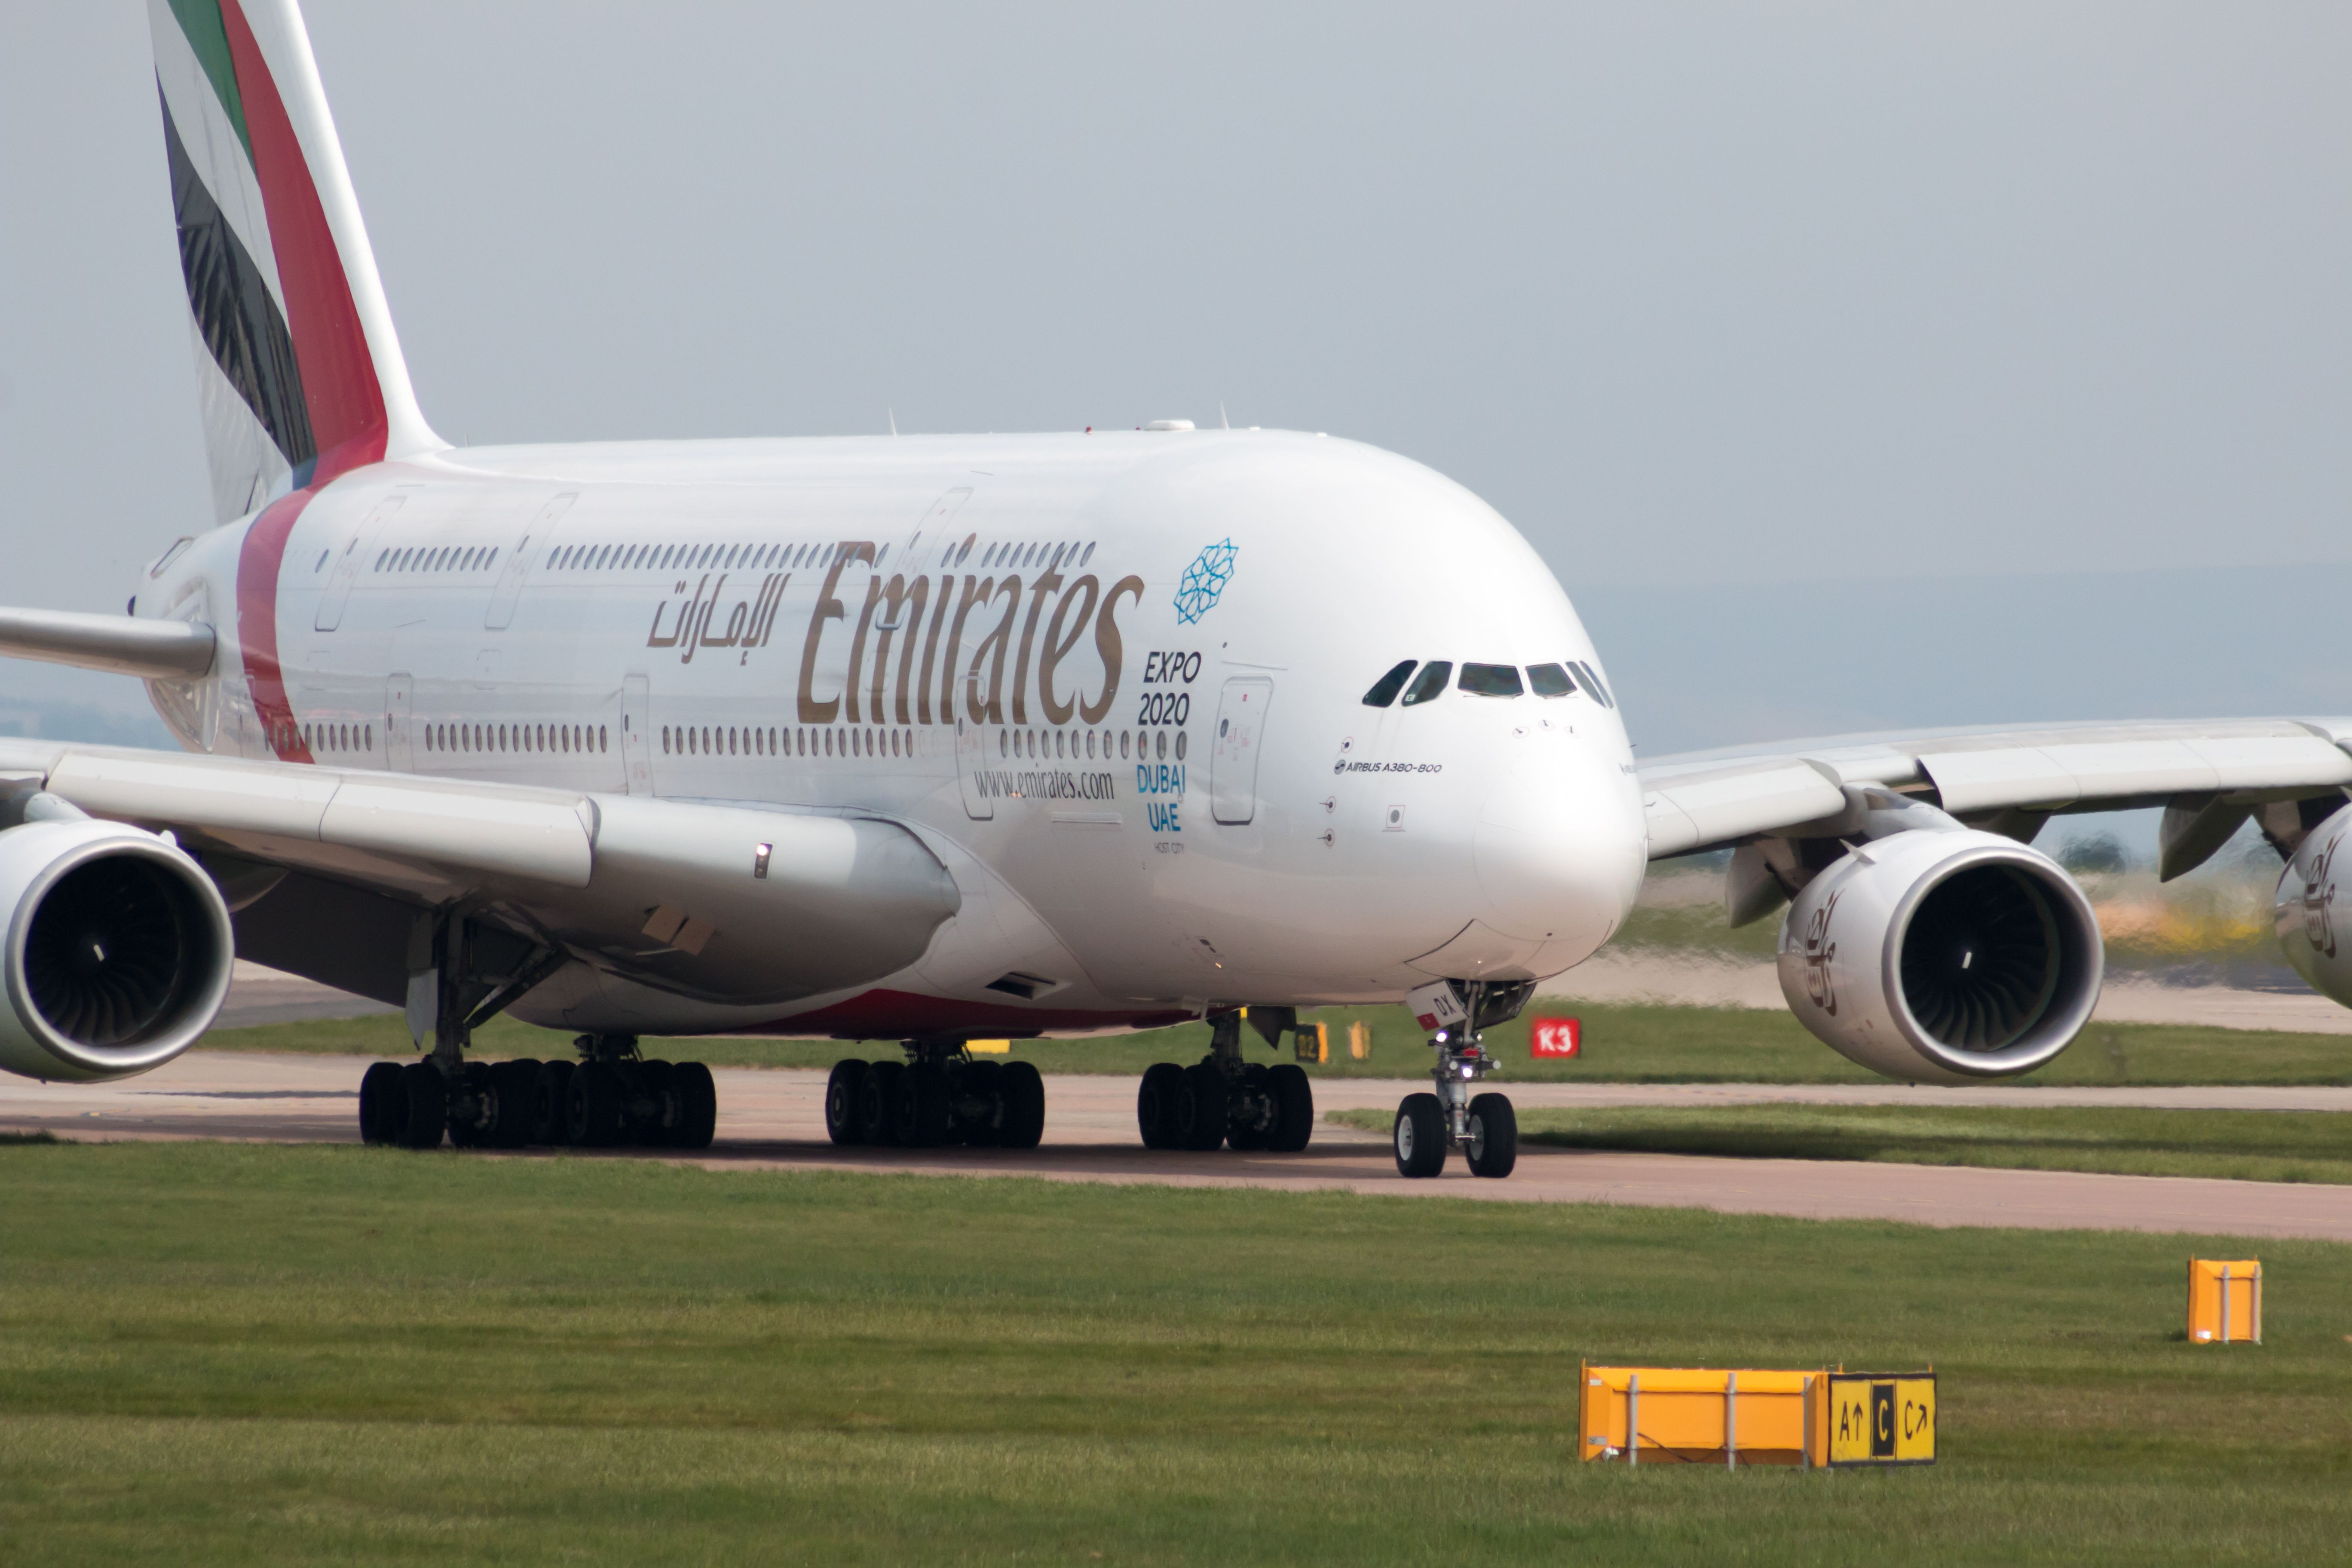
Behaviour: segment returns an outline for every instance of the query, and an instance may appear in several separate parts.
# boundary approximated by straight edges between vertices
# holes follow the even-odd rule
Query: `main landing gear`
[[[1515,1110],[1507,1096],[1493,1092],[1472,1094],[1471,1089],[1497,1065],[1481,1044],[1480,1026],[1516,1015],[1528,987],[1514,987],[1502,997],[1489,999],[1485,985],[1470,984],[1463,1023],[1436,1030],[1430,1043],[1437,1057],[1432,1074],[1437,1091],[1412,1094],[1400,1103],[1392,1127],[1393,1153],[1400,1174],[1409,1178],[1435,1177],[1443,1172],[1451,1147],[1461,1146],[1473,1175],[1496,1179],[1509,1175],[1517,1163],[1517,1134]]]
[[[872,1145],[924,1148],[951,1144],[1018,1150],[1034,1149],[1041,1140],[1045,1116],[1045,1087],[1036,1068],[1024,1061],[997,1062],[970,1058],[961,1041],[916,1040],[905,1042],[906,1062],[846,1060],[835,1064],[828,1079],[824,1107],[827,1133],[835,1145]]]
[[[1146,1148],[1209,1151],[1225,1145],[1237,1152],[1296,1152],[1307,1147],[1315,1121],[1311,1084],[1302,1068],[1290,1062],[1268,1066],[1242,1060],[1241,1014],[1229,1012],[1213,1018],[1211,1053],[1190,1068],[1172,1063],[1158,1063],[1146,1071],[1139,1091],[1138,1120]],[[1277,1040],[1283,1025],[1278,1023],[1268,1041]]]
[[[582,1060],[465,1062],[452,1079],[434,1057],[412,1063],[376,1062],[364,1074],[359,1096],[362,1140],[419,1150],[438,1147],[445,1138],[457,1148],[520,1149],[530,1146],[607,1148],[629,1145],[696,1151],[711,1145],[716,1116],[715,1085],[707,1065],[641,1059],[635,1037],[581,1036],[575,1043]]]

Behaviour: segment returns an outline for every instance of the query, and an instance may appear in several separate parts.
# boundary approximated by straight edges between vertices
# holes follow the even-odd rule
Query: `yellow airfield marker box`
[[[1601,1367],[1581,1367],[1578,1450],[1582,1460],[1621,1459],[1635,1465],[1645,1462],[1832,1467],[1933,1464],[1935,1458],[1936,1384],[1934,1373],[1893,1374],[1796,1370]]]
[[[2216,1260],[2191,1258],[2189,1268],[2188,1337],[2191,1343],[2262,1342],[2262,1268],[2258,1259]]]

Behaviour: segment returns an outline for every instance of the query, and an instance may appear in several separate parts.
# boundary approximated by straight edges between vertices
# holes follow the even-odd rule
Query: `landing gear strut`
[[[1242,1015],[1232,1011],[1212,1019],[1212,1052],[1190,1068],[1161,1062],[1148,1069],[1139,1089],[1138,1121],[1147,1148],[1295,1152],[1306,1148],[1315,1122],[1311,1082],[1295,1062],[1265,1066],[1243,1060]],[[1264,1009],[1273,1016],[1263,1024],[1255,1010],[1251,1019],[1273,1044],[1285,1029],[1296,1027],[1295,1014],[1287,1009]]]
[[[1468,983],[1461,1023],[1436,1029],[1429,1044],[1437,1054],[1432,1074],[1436,1091],[1411,1094],[1401,1102],[1392,1127],[1393,1153],[1400,1174],[1409,1178],[1434,1177],[1442,1173],[1452,1147],[1461,1146],[1473,1175],[1496,1179],[1509,1175],[1517,1163],[1517,1136],[1515,1110],[1506,1095],[1491,1092],[1472,1094],[1472,1089],[1498,1065],[1482,1046],[1481,1026],[1513,1016],[1524,1003],[1527,987],[1512,987],[1498,998],[1485,984]]]
[[[961,1039],[905,1041],[906,1062],[846,1059],[836,1064],[829,1076],[824,1104],[827,1133],[835,1145],[933,1147],[950,1143],[1023,1150],[1037,1147],[1045,1124],[1045,1086],[1034,1066],[1025,1062],[996,1062],[971,1058]]]
[[[633,1036],[582,1036],[574,1042],[581,1062],[521,1059],[490,1063],[465,1059],[473,1031],[560,968],[566,957],[446,910],[421,919],[411,946],[409,1022],[420,1043],[429,1035],[432,1046],[420,1062],[372,1064],[362,1080],[359,1112],[362,1141],[423,1150],[438,1147],[519,1149],[533,1144],[596,1147],[630,1142],[689,1150],[709,1147],[715,1128],[716,1099],[712,1076],[703,1064],[642,1060]]]

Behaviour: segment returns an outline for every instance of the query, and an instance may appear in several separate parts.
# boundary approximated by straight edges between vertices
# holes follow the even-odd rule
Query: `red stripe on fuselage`
[[[1054,1029],[1160,1028],[1197,1020],[1199,1015],[1177,1009],[1139,1012],[1087,1011],[1042,1012],[1037,1009],[960,1001],[877,988],[811,1013],[747,1028],[730,1030],[729,1034],[783,1037],[829,1037],[845,1039],[903,1039],[958,1035],[978,1037],[995,1036],[1030,1037]]]
[[[283,560],[290,531],[315,492],[308,489],[287,495],[269,506],[249,524],[240,549],[236,584],[237,633],[247,686],[266,739],[279,760],[304,763],[314,761],[291,711],[280,663],[278,631],[278,599]]]
[[[320,488],[341,474],[383,458],[389,425],[372,356],[337,247],[300,143],[238,0],[220,0],[220,13],[229,45],[283,292],[286,312],[318,453],[311,484]]]

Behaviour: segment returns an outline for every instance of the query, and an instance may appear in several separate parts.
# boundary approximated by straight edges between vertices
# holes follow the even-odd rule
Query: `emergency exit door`
[[[1212,815],[1215,823],[1230,825],[1248,824],[1254,818],[1259,752],[1273,689],[1272,679],[1261,676],[1229,679],[1223,687],[1215,732],[1212,738],[1211,772]]]

